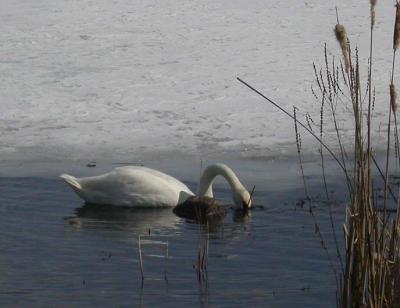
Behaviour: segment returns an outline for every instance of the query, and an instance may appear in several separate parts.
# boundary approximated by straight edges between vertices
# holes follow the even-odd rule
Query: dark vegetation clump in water
[[[217,224],[222,222],[225,217],[227,213],[227,209],[221,206],[214,198],[194,196],[189,198],[184,202],[180,204],[173,209],[173,212],[179,217],[191,220],[196,221],[203,224]]]

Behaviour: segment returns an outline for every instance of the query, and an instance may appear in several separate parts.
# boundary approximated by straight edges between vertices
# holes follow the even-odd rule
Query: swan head
[[[235,204],[236,209],[246,210],[250,209],[251,205],[251,196],[249,192],[244,188],[242,188],[233,191],[233,200]]]

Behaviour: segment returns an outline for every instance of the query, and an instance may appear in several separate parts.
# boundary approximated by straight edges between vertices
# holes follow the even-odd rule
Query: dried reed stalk
[[[368,104],[367,127],[367,151],[368,161],[367,159],[368,167],[368,175],[367,182],[371,184],[371,127],[372,107],[373,103],[372,92],[372,72],[373,50],[373,33],[375,22],[376,17],[375,7],[378,0],[371,0],[370,3],[371,18],[370,37],[370,44],[369,61],[368,74],[369,72],[368,79]],[[368,196],[371,192],[371,187],[368,187]]]
[[[337,283],[340,295],[337,302],[340,307],[400,307],[400,198],[397,198],[398,206],[395,219],[391,219],[387,211],[388,197],[388,191],[392,194],[388,181],[388,171],[390,136],[391,131],[390,126],[391,112],[397,109],[395,101],[395,89],[391,90],[391,100],[388,112],[389,113],[386,167],[385,174],[381,170],[372,154],[371,133],[372,110],[374,99],[372,92],[372,49],[373,37],[372,32],[375,22],[375,9],[376,1],[370,1],[371,7],[371,38],[368,85],[368,115],[366,124],[363,111],[358,50],[353,55],[345,29],[338,21],[334,31],[344,58],[345,70],[341,65],[327,72],[326,77],[315,69],[316,80],[321,91],[322,98],[330,103],[336,100],[336,96],[342,95],[350,101],[355,128],[354,147],[354,167],[353,172],[348,172],[343,163],[313,131],[260,92],[240,79],[238,80],[291,117],[297,123],[305,129],[321,143],[335,159],[344,172],[349,183],[351,196],[351,204],[346,209],[346,218],[343,226],[345,242],[345,262],[341,276]],[[385,182],[385,187],[383,201],[377,198],[374,194],[371,174],[372,160]],[[391,85],[393,83],[394,67],[396,51],[400,43],[400,4],[396,2],[396,18],[393,42],[393,64]],[[344,84],[350,95],[346,96],[340,90]],[[321,237],[322,245],[329,257],[325,243]],[[342,72],[342,81],[338,77],[339,68]],[[316,224],[316,232],[320,235],[320,230]],[[377,210],[383,204],[384,211]],[[364,136],[367,131],[368,137]]]
[[[362,109],[360,91],[358,52],[356,52],[356,61],[354,66],[350,63],[349,73],[351,98],[354,112],[355,128],[355,154],[354,191],[351,205],[347,210],[346,221],[344,226],[346,245],[346,266],[343,278],[340,303],[341,307],[398,307],[400,303],[397,295],[400,291],[400,285],[397,281],[399,274],[399,235],[398,220],[390,221],[387,213],[388,193],[388,166],[389,156],[391,112],[397,109],[395,89],[393,85],[393,69],[390,91],[390,98],[387,149],[386,168],[384,178],[385,182],[384,203],[384,213],[377,211],[378,200],[374,199],[372,191],[371,167],[370,160],[374,158],[371,153],[370,135],[371,129],[371,115],[370,111],[372,100],[371,90],[372,86],[371,76],[372,68],[372,46],[370,46],[369,78],[368,82],[369,90],[369,106],[367,122],[368,132],[368,142],[366,147],[364,141]],[[396,18],[394,40],[394,55],[399,43],[400,23],[397,27],[400,18],[398,2],[396,8]],[[372,31],[375,20],[375,13],[372,14],[376,1],[371,1],[371,45],[372,45]],[[393,55],[393,68],[395,58]],[[400,215],[400,209],[396,216]]]
[[[342,170],[347,176],[347,171],[337,156],[328,145],[321,140],[314,132],[303,123],[299,120],[294,118],[290,113],[283,108],[277,103],[262,93],[254,87],[240,78],[238,76],[237,79],[238,81],[263,98],[276,107],[285,114],[295,121],[299,125],[303,128],[320,143],[322,144],[322,145],[328,152],[331,156],[337,163]],[[346,175],[346,179],[349,183],[351,187],[351,182],[350,184],[349,179]]]
[[[387,202],[387,197],[386,199],[388,188],[388,171],[390,151],[391,124],[391,119],[392,111],[396,108],[397,110],[396,101],[396,92],[394,86],[394,72],[395,66],[396,52],[399,46],[400,42],[400,2],[396,1],[395,9],[396,7],[393,40],[393,45],[392,68],[391,74],[390,95],[390,103],[388,117],[388,125],[387,138],[386,161],[385,176],[384,199],[384,207],[386,212]],[[398,145],[397,120],[396,113],[394,113],[395,126],[397,142]],[[397,148],[397,152],[400,150]]]
[[[394,29],[393,40],[393,52],[392,71],[390,89],[391,106],[392,108],[395,124],[395,138],[396,148],[395,152],[400,154],[400,146],[398,129],[397,120],[397,116],[396,112],[397,108],[397,94],[394,85],[394,74],[395,62],[396,52],[399,46],[400,42],[400,4],[397,0],[395,5],[396,9]],[[399,162],[400,164],[400,156],[398,156]]]
[[[301,138],[300,134],[298,130],[297,117],[296,109],[297,111],[297,109],[294,105],[293,107],[293,114],[295,131],[296,141],[297,150],[299,161],[302,177],[305,193],[305,197],[308,198],[309,198],[306,181],[304,173],[303,165],[302,161],[301,150]]]
[[[326,180],[325,167],[325,163],[322,144],[321,146],[320,144],[319,154],[320,152],[321,161],[321,165],[323,180],[324,185],[325,189],[326,197],[329,201],[329,196],[327,184]],[[323,140],[323,131],[324,123],[325,97],[325,93],[323,93],[321,104],[320,113],[320,139]],[[331,98],[331,93],[329,96],[330,100]],[[329,86],[329,90],[330,89],[332,88]],[[328,86],[330,84],[328,81]]]

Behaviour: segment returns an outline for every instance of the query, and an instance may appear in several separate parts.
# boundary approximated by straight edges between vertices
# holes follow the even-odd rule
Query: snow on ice
[[[362,60],[366,68],[369,31],[369,3],[365,1],[348,1],[288,0],[284,1],[238,0],[151,0],[143,1],[121,0],[3,0],[0,15],[2,30],[0,34],[0,89],[1,93],[0,134],[0,158],[5,159],[85,159],[138,157],[152,153],[182,153],[207,157],[225,153],[234,157],[268,157],[295,153],[293,121],[236,81],[237,75],[250,83],[291,111],[294,105],[302,112],[309,111],[318,119],[319,107],[309,90],[314,81],[312,63],[323,65],[323,45],[327,43],[330,55],[341,56],[332,29],[336,23],[335,4],[339,7],[340,20],[347,28],[352,44],[360,47]],[[377,89],[374,135],[378,143],[383,139],[388,101],[394,9],[392,1],[378,2],[374,69],[373,74]],[[348,115],[339,119],[344,138],[351,141],[351,125]],[[303,152],[313,153],[316,145],[303,133]],[[325,137],[333,139],[334,132],[328,128]]]

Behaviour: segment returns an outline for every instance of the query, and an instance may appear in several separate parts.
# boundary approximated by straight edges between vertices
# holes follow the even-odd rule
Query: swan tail
[[[81,184],[78,182],[77,178],[74,177],[70,175],[66,174],[61,174],[60,177],[61,178],[69,185],[74,189],[77,190],[81,190],[82,188]]]

